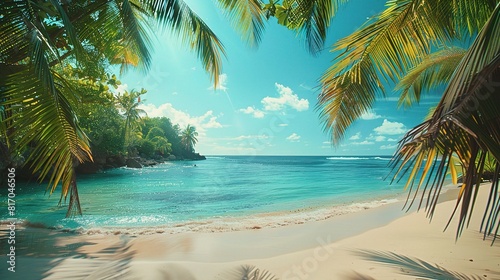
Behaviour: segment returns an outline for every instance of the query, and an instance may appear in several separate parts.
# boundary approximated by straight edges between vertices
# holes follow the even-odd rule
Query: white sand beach
[[[444,233],[444,227],[456,202],[448,200],[456,195],[456,191],[447,192],[442,199],[447,201],[440,203],[432,222],[427,219],[424,210],[417,213],[414,209],[408,213],[401,211],[402,204],[395,203],[354,213],[333,217],[325,220],[273,228],[265,228],[241,231],[208,233],[192,232],[173,234],[162,233],[132,236],[121,234],[78,234],[35,228],[17,229],[16,252],[16,273],[7,271],[5,254],[1,257],[3,265],[1,279],[219,279],[243,279],[241,270],[245,267],[257,267],[261,276],[265,272],[279,279],[415,279],[413,271],[421,271],[421,279],[448,279],[445,275],[461,275],[483,279],[500,279],[500,242],[491,245],[491,239],[483,240],[479,229],[488,189],[482,187],[473,218],[468,229],[455,241],[456,219]],[[261,277],[248,279],[274,279]]]

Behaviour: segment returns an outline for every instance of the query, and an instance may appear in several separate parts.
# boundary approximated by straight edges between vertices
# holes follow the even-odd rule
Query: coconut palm
[[[151,64],[149,27],[153,24],[172,30],[182,41],[195,51],[213,81],[217,86],[224,50],[222,44],[206,24],[181,0],[98,0],[94,1],[76,0],[71,1],[39,0],[28,1],[4,0],[0,6],[0,102],[2,108],[1,143],[2,150],[8,149],[9,158],[32,146],[32,150],[27,161],[32,171],[40,175],[40,179],[49,178],[49,188],[51,193],[62,183],[61,200],[70,194],[68,214],[81,213],[76,186],[75,164],[92,159],[87,138],[80,128],[72,105],[78,102],[77,92],[62,73],[64,66],[69,64],[77,66],[88,77],[101,77],[108,64],[120,63],[123,71],[128,66],[135,66],[147,70]],[[238,14],[233,6],[222,6],[231,14]],[[242,19],[252,20],[253,16]]]
[[[125,146],[130,143],[131,139],[131,133],[134,131],[140,131],[142,120],[141,116],[147,116],[146,112],[142,109],[138,108],[141,103],[140,102],[141,95],[145,94],[147,92],[144,88],[139,92],[133,89],[129,92],[125,91],[116,95],[116,104],[121,112],[125,119],[125,125],[123,131],[123,138],[125,141]]]
[[[187,126],[182,132],[181,137],[181,142],[183,146],[187,152],[192,153],[194,152],[194,147],[198,140],[196,137],[198,136],[198,132],[196,132],[196,128],[194,126],[188,125]]]

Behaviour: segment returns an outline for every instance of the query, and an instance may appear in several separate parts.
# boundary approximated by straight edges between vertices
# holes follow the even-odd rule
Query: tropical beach
[[[213,0],[59,0],[4,0],[0,5],[0,241],[0,279],[454,279],[500,279],[499,227],[500,223],[500,0]]]
[[[428,279],[500,279],[499,243],[491,244],[491,238],[482,241],[483,235],[477,231],[481,220],[480,216],[474,215],[468,230],[456,241],[455,234],[456,221],[452,222],[449,229],[443,232],[443,226],[447,221],[454,204],[453,200],[456,194],[455,190],[444,194],[437,213],[431,224],[423,212],[400,212],[402,204],[396,203],[354,213],[337,216],[324,220],[273,228],[256,228],[239,231],[211,233],[203,232],[128,234],[78,234],[31,227],[18,229],[17,274],[22,279],[106,279],[110,278],[129,279],[243,279],[246,267],[248,272],[258,269],[262,278],[251,278],[253,273],[249,274],[250,279],[414,279],[418,277]],[[484,200],[478,202],[477,208],[485,207]],[[274,277],[264,277],[265,272]],[[2,241],[6,232],[2,231]]]

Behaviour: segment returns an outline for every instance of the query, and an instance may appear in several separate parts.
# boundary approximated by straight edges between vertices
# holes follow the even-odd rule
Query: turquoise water
[[[120,168],[88,176],[79,176],[77,183],[84,216],[65,220],[65,207],[58,207],[59,193],[45,194],[45,185],[18,183],[16,190],[16,218],[49,227],[76,229],[82,232],[105,231],[133,231],[145,226],[157,229],[173,229],[177,231],[196,230],[219,230],[243,228],[249,219],[253,222],[267,225],[317,219],[322,215],[331,215],[363,209],[394,201],[404,191],[401,184],[392,185],[382,179],[391,171],[387,167],[390,157],[327,157],[323,156],[307,157],[274,157],[219,156],[196,162],[186,161],[171,162],[141,169]],[[0,207],[6,208],[6,192],[2,192]],[[9,218],[3,213],[2,220]]]

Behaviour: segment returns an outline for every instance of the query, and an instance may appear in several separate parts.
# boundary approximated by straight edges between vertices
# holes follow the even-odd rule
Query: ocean
[[[306,156],[209,156],[205,161],[175,161],[139,169],[121,168],[78,177],[78,188],[84,216],[65,218],[66,206],[58,206],[60,189],[50,196],[45,191],[46,186],[34,183],[18,182],[16,188],[16,218],[22,222],[44,227],[74,231],[85,234],[102,233],[119,233],[142,234],[158,232],[171,232],[200,231],[204,232],[238,230],[254,227],[274,227],[317,220],[374,207],[404,199],[403,182],[392,184],[384,179],[390,172],[388,165],[390,158],[386,156],[348,157]],[[1,209],[7,209],[7,191],[2,189],[0,205]],[[3,220],[10,218],[5,211],[1,211]]]

